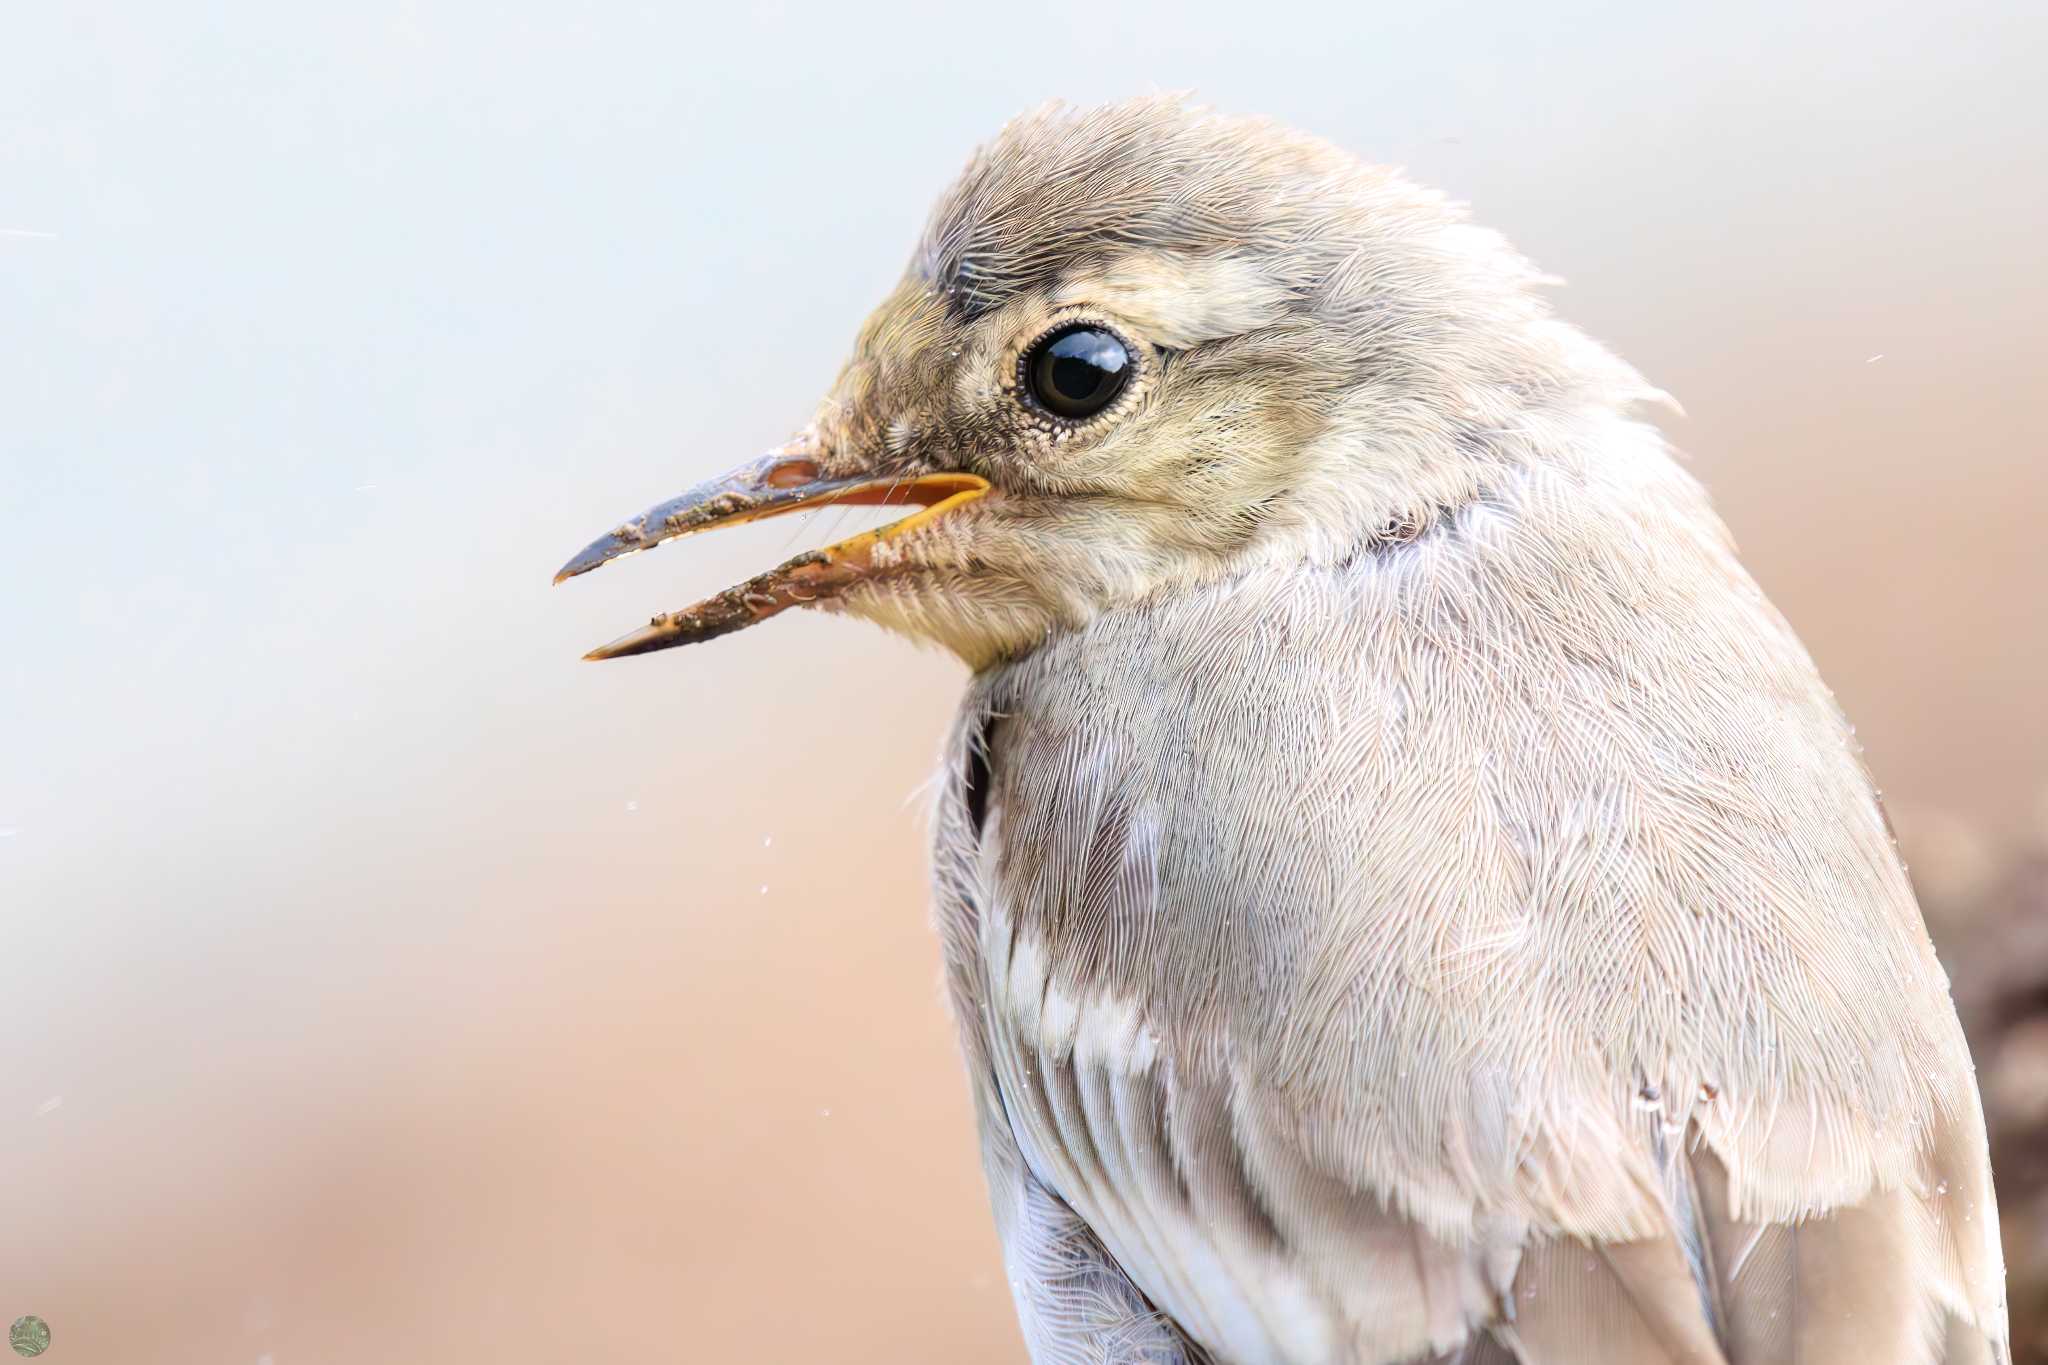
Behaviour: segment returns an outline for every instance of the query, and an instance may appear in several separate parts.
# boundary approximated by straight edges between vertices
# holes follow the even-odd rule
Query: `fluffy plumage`
[[[999,1229],[1036,1361],[1843,1363],[1901,1365],[2005,1360],[2003,1281],[1986,1145],[1971,1063],[1911,892],[1850,733],[1797,640],[1742,569],[1702,492],[1630,406],[1657,395],[1628,367],[1547,312],[1527,264],[1437,196],[1311,139],[1154,100],[1094,111],[1047,110],[1008,127],[943,199],[904,283],[873,319],[810,437],[836,470],[973,469],[997,491],[891,545],[894,569],[831,605],[952,647],[979,669],[952,740],[937,832],[938,914]],[[1134,387],[1099,419],[1063,426],[1017,400],[1017,357],[1048,325],[1102,319],[1138,344]]]

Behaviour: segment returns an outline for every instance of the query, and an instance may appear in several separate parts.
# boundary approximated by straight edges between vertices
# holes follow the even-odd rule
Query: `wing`
[[[958,1019],[992,1208],[1024,1340],[1034,1365],[1208,1365],[1210,1357],[1147,1299],[1069,1202],[1051,1190],[1027,1162],[998,1081],[992,1040],[979,1025],[988,982],[975,941],[980,890],[975,881],[989,773],[979,723],[960,730],[939,807],[935,865],[937,919],[946,951],[950,1002]]]
[[[1578,1239],[1538,1239],[1524,1218],[1475,1215],[1469,1228],[1434,1232],[1384,1192],[1355,1184],[1312,1154],[1297,1113],[1253,1079],[1259,1069],[1216,1049],[1171,1045],[1131,1002],[1066,990],[999,908],[964,914],[982,881],[970,865],[1000,861],[1007,801],[992,802],[974,831],[967,783],[942,844],[945,925],[957,931],[977,926],[972,987],[956,994],[969,1021],[993,1197],[1027,1337],[1037,1361],[1195,1359],[1193,1345],[1157,1344],[1164,1329],[1235,1361],[1391,1361],[1440,1352],[1445,1361],[1641,1362],[1721,1360],[1701,1315],[1701,1302],[1675,1238],[1602,1248]],[[1108,812],[1086,879],[1103,900],[1085,913],[1113,917],[1155,895],[1156,831]]]
[[[1370,603],[1333,613],[1319,594],[1375,592],[1374,583],[1310,584],[1234,583],[1229,613],[1204,621],[1200,599],[1097,625],[977,684],[957,737],[939,837],[941,920],[958,1010],[991,1125],[1037,1184],[1078,1216],[1138,1294],[1219,1359],[1236,1361],[1871,1362],[2004,1361],[2003,1277],[1982,1121],[1968,1054],[1883,822],[1831,705],[1795,645],[1759,649],[1754,615],[1727,678],[1703,681],[1740,725],[1646,707],[1647,661],[1589,670],[1521,638],[1481,658],[1471,637],[1389,639]]]

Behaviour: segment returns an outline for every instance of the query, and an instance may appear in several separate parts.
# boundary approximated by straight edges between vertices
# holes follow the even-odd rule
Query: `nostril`
[[[821,472],[814,461],[803,457],[783,462],[768,472],[763,481],[770,486],[781,489],[799,487],[819,480]]]

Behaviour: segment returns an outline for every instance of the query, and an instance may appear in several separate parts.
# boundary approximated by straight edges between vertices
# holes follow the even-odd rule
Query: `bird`
[[[830,504],[900,508],[900,519],[813,551],[590,652],[604,660],[714,639],[799,606],[863,619],[957,655],[972,672],[943,752],[933,823],[934,912],[995,1224],[1025,1349],[1037,1364],[1431,1365],[1959,1365],[2010,1360],[1998,1222],[1982,1110],[1967,1043],[1858,740],[1792,629],[1740,564],[1728,529],[1653,419],[1671,399],[1549,305],[1551,279],[1445,195],[1280,124],[1159,95],[1094,107],[1052,104],[1014,119],[970,157],[808,425],[765,455],[624,522],[568,562],[556,581],[693,532]]]

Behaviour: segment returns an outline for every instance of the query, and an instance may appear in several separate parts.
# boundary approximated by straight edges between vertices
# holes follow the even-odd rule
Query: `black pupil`
[[[1034,395],[1045,407],[1062,416],[1076,418],[1092,415],[1107,406],[1126,383],[1131,360],[1123,344],[1111,333],[1098,328],[1080,327],[1059,334],[1042,344],[1031,367]]]

